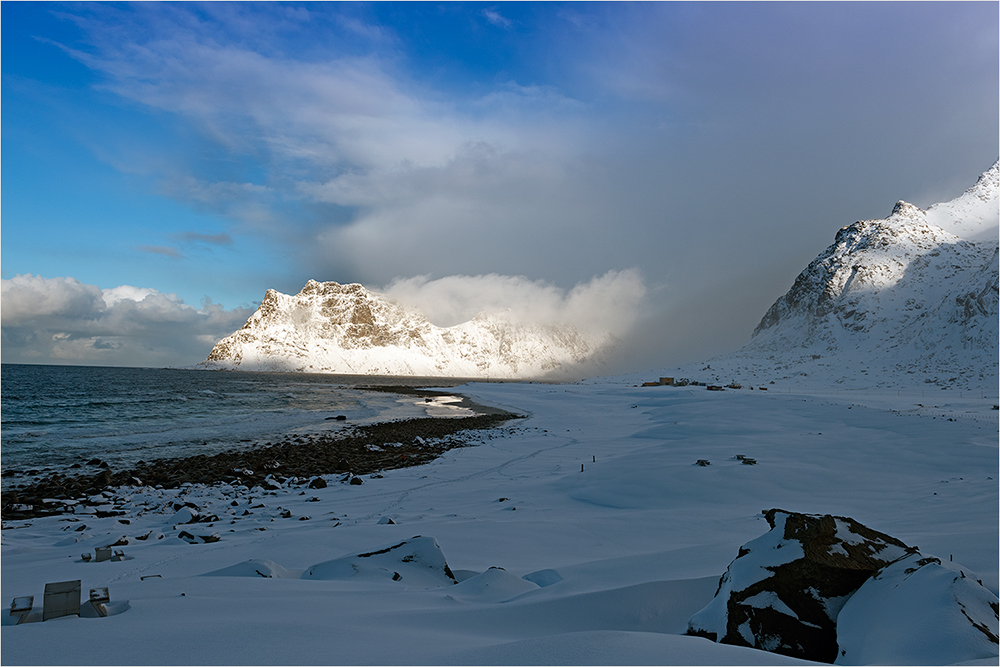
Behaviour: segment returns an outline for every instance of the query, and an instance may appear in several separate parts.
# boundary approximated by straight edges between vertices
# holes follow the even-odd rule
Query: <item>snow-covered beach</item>
[[[2,586],[7,598],[34,595],[39,618],[44,583],[80,579],[84,590],[109,587],[109,617],[97,617],[85,602],[82,615],[20,625],[5,615],[1,659],[8,664],[783,664],[792,658],[684,635],[689,618],[708,604],[740,546],[769,530],[761,512],[769,508],[846,516],[974,573],[994,595],[998,590],[997,414],[994,397],[937,400],[935,413],[892,391],[862,393],[738,390],[707,392],[704,387],[634,387],[640,377],[625,376],[568,384],[471,384],[455,390],[478,402],[530,416],[501,430],[480,432],[477,446],[449,450],[429,464],[394,470],[352,486],[331,475],[326,488],[253,489],[189,486],[179,491],[126,487],[107,497],[107,505],[125,513],[103,518],[82,514],[4,523]],[[114,542],[125,560],[84,563],[80,554]],[[954,660],[996,665],[997,657],[944,646]],[[406,542],[412,559],[392,562],[393,548]],[[900,663],[928,662],[915,651],[897,656]],[[441,575],[435,559],[444,559],[455,580]],[[193,513],[219,520],[188,524]],[[198,536],[215,532],[219,541],[204,543]],[[742,465],[736,455],[755,458],[758,465]],[[363,554],[373,567],[352,567]]]
[[[1,2],[5,267],[0,274],[0,556],[0,665],[637,665],[692,664],[1000,665],[1000,31],[1000,3],[522,2]]]

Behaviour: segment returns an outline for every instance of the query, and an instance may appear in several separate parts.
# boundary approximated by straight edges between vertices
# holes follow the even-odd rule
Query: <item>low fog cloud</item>
[[[452,326],[469,320],[481,313],[503,313],[517,323],[544,325],[570,325],[584,332],[595,333],[608,332],[620,337],[626,334],[636,321],[647,291],[641,275],[635,270],[610,271],[566,290],[547,283],[518,276],[506,276],[494,274],[473,276],[457,275],[433,280],[426,276],[394,280],[383,293],[401,305],[419,310],[433,323],[439,326]]]
[[[73,278],[47,278],[27,274],[0,281],[2,303],[2,353],[4,363],[59,363],[99,365],[168,366],[190,365],[204,360],[216,341],[242,326],[253,310],[247,308],[225,309],[207,299],[200,307],[190,306],[172,294],[164,294],[156,290],[125,285],[107,289],[85,284]]]

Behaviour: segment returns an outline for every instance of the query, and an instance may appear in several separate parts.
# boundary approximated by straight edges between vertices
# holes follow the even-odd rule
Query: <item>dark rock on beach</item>
[[[868,579],[884,567],[916,551],[899,540],[866,527],[850,518],[796,513],[771,508],[763,513],[772,530],[744,545],[721,579],[715,598],[701,611],[690,619],[688,634],[706,637],[718,642],[750,647],[809,660],[832,663],[838,652],[836,618],[847,599]]]
[[[922,554],[899,540],[846,517],[802,514],[773,509],[763,512],[772,530],[744,545],[723,576],[714,600],[690,619],[688,633],[722,643],[740,645],[818,662],[853,664],[883,664],[895,662],[900,655],[919,655],[921,664],[943,664],[995,657],[1000,606],[996,597],[960,565]]]

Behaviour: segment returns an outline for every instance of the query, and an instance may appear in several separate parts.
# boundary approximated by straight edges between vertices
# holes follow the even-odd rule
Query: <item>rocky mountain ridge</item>
[[[1000,310],[998,303],[998,167],[996,163],[959,198],[923,209],[903,201],[897,202],[888,218],[858,221],[839,230],[832,243],[799,274],[789,291],[774,302],[757,325],[748,344],[738,351],[709,360],[708,366],[719,380],[757,383],[764,380],[807,378],[811,381],[848,385],[884,386],[919,385],[996,388]]]
[[[242,328],[217,343],[201,367],[213,369],[285,371],[371,375],[482,378],[537,378],[563,372],[598,359],[615,341],[609,334],[586,334],[568,326],[519,324],[501,314],[479,314],[471,320],[452,327],[436,327],[419,312],[406,308],[360,285],[309,280],[297,295],[286,295],[269,288],[259,307]]]

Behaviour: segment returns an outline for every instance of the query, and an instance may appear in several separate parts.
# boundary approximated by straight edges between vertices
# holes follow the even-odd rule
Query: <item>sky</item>
[[[760,317],[845,224],[888,215],[899,198],[923,207],[958,196],[998,158],[1000,15],[992,2],[736,3],[55,3],[0,3],[0,132],[0,262],[3,362],[184,367],[205,359],[215,341],[240,327],[269,288],[294,295],[309,279],[358,283],[428,309],[434,323],[445,327],[484,309],[587,311],[582,294],[601,293],[590,307],[631,304],[616,333],[623,340],[622,370],[661,367],[732,351],[747,342]]]

